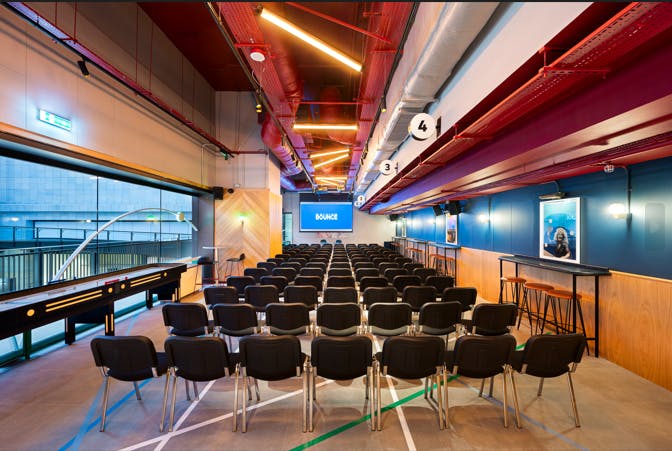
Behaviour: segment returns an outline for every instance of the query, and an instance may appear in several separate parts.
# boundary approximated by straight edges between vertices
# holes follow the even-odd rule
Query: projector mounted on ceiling
[[[564,198],[565,194],[566,193],[562,192],[558,191],[558,192],[551,193],[539,195],[538,198],[541,200],[555,200]]]

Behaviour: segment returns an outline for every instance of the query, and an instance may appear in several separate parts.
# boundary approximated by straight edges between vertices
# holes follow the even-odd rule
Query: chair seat
[[[353,326],[343,329],[332,329],[324,326],[320,326],[320,332],[322,335],[333,336],[348,336],[356,334],[358,331],[359,326]]]
[[[505,277],[501,277],[501,281],[513,283],[521,283],[523,284],[527,282],[527,280],[523,278],[518,277],[514,277],[506,276]]]
[[[456,330],[455,326],[451,326],[446,328],[438,328],[432,327],[425,325],[420,325],[418,331],[419,333],[423,333],[429,335],[447,335],[452,333]]]
[[[195,337],[199,336],[204,335],[204,328],[200,327],[191,329],[179,329],[172,327],[169,333],[171,335],[182,336]],[[213,333],[214,329],[214,324],[212,320],[208,320],[208,333]]]
[[[573,294],[571,291],[563,290],[550,290],[549,292],[548,290],[548,295],[557,298],[562,299],[566,299],[568,300],[573,298]],[[577,293],[576,296],[577,299],[581,299],[581,295]]]
[[[541,283],[530,282],[526,282],[524,285],[525,288],[537,290],[541,290],[545,291],[554,290],[554,287],[550,285]]]

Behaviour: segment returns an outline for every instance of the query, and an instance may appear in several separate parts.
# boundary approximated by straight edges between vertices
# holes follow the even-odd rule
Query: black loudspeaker
[[[446,208],[447,212],[451,215],[455,215],[459,214],[462,210],[461,209],[460,203],[457,201],[451,201],[446,204]]]
[[[393,222],[398,220],[399,216],[398,214],[392,214],[390,215],[389,215],[388,219]]]
[[[214,200],[223,200],[224,196],[224,188],[222,187],[214,186],[212,190],[213,194]]]
[[[440,205],[435,205],[433,206],[432,206],[435,216],[440,216],[444,214],[444,212]]]

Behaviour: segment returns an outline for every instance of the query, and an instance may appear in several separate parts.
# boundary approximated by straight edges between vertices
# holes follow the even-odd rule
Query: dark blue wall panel
[[[607,211],[609,204],[616,202],[626,203],[626,170],[617,167],[611,175],[601,172],[559,181],[561,190],[571,197],[581,197],[581,263],[602,266],[621,271],[672,279],[672,157],[628,167],[631,178],[631,221],[613,218]],[[458,242],[461,246],[497,252],[537,256],[539,252],[539,195],[556,191],[553,183],[523,188],[488,196],[461,201],[463,211],[458,219]],[[435,217],[432,208],[407,213],[407,237],[442,242],[445,238],[443,217]],[[490,218],[487,222],[478,221],[479,214]]]

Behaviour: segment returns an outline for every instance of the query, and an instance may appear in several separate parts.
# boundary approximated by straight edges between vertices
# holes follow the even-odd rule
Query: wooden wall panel
[[[655,383],[672,391],[672,341],[667,338],[672,326],[672,281],[612,271],[612,276],[600,277],[600,358],[605,358]],[[504,254],[462,247],[458,252],[458,282],[460,286],[476,286],[480,297],[492,302],[497,302],[499,291],[499,256]],[[581,304],[589,336],[594,334],[594,278],[578,277],[577,282],[577,292],[582,295]],[[571,289],[571,275],[521,266],[518,275],[529,280],[543,282],[558,288]],[[504,275],[514,275],[514,264],[504,262]]]
[[[225,195],[223,200],[215,201],[215,242],[217,246],[224,246],[219,255],[220,261],[245,253],[245,267],[255,267],[257,262],[266,260],[269,256],[280,252],[281,244],[281,196],[272,193],[267,189],[236,189],[234,193]],[[245,220],[240,220],[243,215]]]

